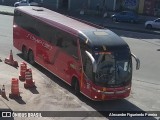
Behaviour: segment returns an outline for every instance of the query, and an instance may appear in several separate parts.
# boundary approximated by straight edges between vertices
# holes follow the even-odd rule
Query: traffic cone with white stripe
[[[23,61],[20,65],[20,69],[19,80],[21,81],[25,81],[25,73],[27,69],[27,64],[24,62]]]
[[[14,98],[20,97],[19,87],[19,83],[17,78],[12,78],[11,85],[11,94],[10,92],[9,96],[11,99]]]
[[[35,81],[33,79],[32,74],[32,70],[31,69],[27,69],[25,73],[25,80],[24,87],[26,88],[30,88],[35,87]]]
[[[4,98],[6,98],[5,87],[3,84],[1,92],[1,96]]]

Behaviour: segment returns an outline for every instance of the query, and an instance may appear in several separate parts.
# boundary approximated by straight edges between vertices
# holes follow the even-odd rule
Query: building
[[[112,1],[116,1],[114,7],[115,6],[116,6],[114,10],[116,11],[117,10],[132,10],[140,14],[155,16],[160,16],[160,0],[114,0]],[[120,1],[120,3],[116,2],[119,1]]]
[[[55,10],[61,9],[66,10],[75,10],[80,9],[85,5],[83,4],[88,4],[88,1],[86,0],[43,0],[43,6],[50,9]]]
[[[82,9],[93,10],[100,10],[101,12],[108,11],[119,11],[128,9],[131,10],[138,11],[139,1],[141,0],[43,0],[43,6],[50,9],[61,9],[71,11],[71,10],[73,11],[77,11]]]
[[[140,14],[150,15],[155,16],[160,16],[160,0],[30,0],[28,1],[33,1],[41,4],[42,6],[52,10],[56,10],[71,11],[80,11],[82,10],[91,11],[94,13],[96,13],[98,11],[99,13],[103,13],[107,11],[117,12],[118,11],[127,10],[131,10],[136,12]],[[21,1],[19,0],[0,0],[0,4],[4,5],[8,5],[13,6],[16,1]]]
[[[141,3],[141,6],[143,6],[143,10],[139,12],[142,12],[143,14],[156,16],[160,16],[160,0],[143,0],[141,1],[145,1]]]

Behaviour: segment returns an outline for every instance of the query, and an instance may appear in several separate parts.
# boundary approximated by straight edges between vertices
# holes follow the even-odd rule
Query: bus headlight
[[[131,89],[130,85],[129,85],[125,87],[125,90],[130,90]]]

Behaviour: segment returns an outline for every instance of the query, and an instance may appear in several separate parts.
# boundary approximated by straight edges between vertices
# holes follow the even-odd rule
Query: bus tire
[[[77,95],[80,93],[80,88],[79,83],[77,79],[73,79],[72,82],[72,86],[74,90],[74,94]]]
[[[34,57],[34,54],[32,50],[29,50],[28,59],[29,62],[32,66],[35,62]]]
[[[27,60],[28,60],[28,54],[27,50],[25,46],[23,46],[22,49],[22,54],[24,59]]]

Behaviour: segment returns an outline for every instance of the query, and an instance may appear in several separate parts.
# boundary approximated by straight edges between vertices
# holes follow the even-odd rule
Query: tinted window
[[[49,41],[47,42],[55,43],[54,36],[55,38],[55,29],[52,27],[46,24],[39,21],[40,20],[34,19],[34,18],[30,16],[25,14],[18,11],[15,11],[14,19],[16,24],[21,27],[25,29],[35,35],[43,39],[44,40]]]
[[[42,39],[47,41],[50,42],[54,43],[54,40],[55,32],[54,28],[46,24],[39,21],[36,21],[36,29],[39,33],[39,37],[42,38]]]
[[[21,20],[22,16],[22,15],[19,11],[15,11],[14,14],[14,21],[17,25],[22,26],[22,18]]]
[[[18,11],[15,11],[14,18],[16,24],[21,27],[25,29],[33,34],[37,35],[38,37],[39,35],[39,33],[36,29],[36,23],[35,19],[29,16]]]
[[[70,55],[76,58],[78,58],[78,50],[76,37],[71,36],[71,35],[66,33],[62,31],[56,31],[55,40],[56,38],[56,45],[60,47],[66,52]]]
[[[76,58],[78,58],[78,54],[77,54],[78,49],[77,45],[76,38],[71,35],[64,32],[56,28],[49,26],[49,25],[42,22],[30,16],[25,14],[18,11],[15,11],[14,18],[15,23],[19,26],[25,29],[35,35],[41,38],[62,48],[64,51],[73,56]]]

